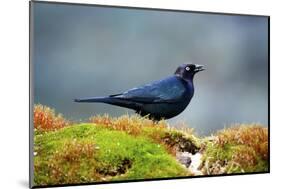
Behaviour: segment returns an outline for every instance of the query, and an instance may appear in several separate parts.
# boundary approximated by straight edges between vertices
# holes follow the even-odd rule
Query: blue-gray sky
[[[196,75],[194,80],[195,92],[193,99],[185,111],[178,116],[169,120],[171,124],[182,121],[186,122],[200,134],[209,134],[232,123],[260,123],[267,126],[268,112],[268,23],[267,17],[208,14],[181,12],[170,12],[151,10],[142,10],[119,8],[43,3],[33,3],[34,21],[32,62],[34,67],[34,103],[39,103],[52,107],[69,119],[74,120],[84,120],[92,115],[108,113],[109,115],[116,116],[135,112],[123,108],[102,104],[74,104],[73,99],[78,97],[101,96],[118,93],[123,91],[173,74],[178,65],[187,62],[205,65],[207,70]]]

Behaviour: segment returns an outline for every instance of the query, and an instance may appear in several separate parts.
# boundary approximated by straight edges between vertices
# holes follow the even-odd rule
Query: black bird
[[[150,118],[155,120],[168,119],[178,115],[185,109],[193,97],[194,91],[193,76],[198,72],[204,70],[203,65],[189,64],[184,64],[179,66],[175,72],[174,75],[142,86],[141,87],[133,88],[125,92],[104,97],[98,97],[79,99],[73,100],[76,102],[88,102],[105,103],[132,109],[142,116],[149,116]]]

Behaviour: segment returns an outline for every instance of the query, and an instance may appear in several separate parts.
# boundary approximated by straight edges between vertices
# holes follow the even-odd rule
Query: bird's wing
[[[120,94],[113,95],[109,96],[112,97],[143,103],[172,103],[178,101],[182,96],[185,93],[186,89],[182,81],[178,78],[174,76],[162,80],[156,81],[152,83],[136,88],[131,89],[125,92]]]

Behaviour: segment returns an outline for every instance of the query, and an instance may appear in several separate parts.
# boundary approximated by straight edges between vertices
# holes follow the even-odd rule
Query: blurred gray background
[[[206,70],[195,76],[195,93],[191,102],[185,111],[178,116],[169,120],[171,124],[183,121],[195,129],[198,134],[205,135],[212,133],[233,123],[260,123],[267,126],[268,116],[268,23],[267,17],[247,16],[238,16],[176,12],[170,12],[150,10],[139,10],[119,8],[39,3],[33,3],[34,12],[33,49],[32,56],[33,60],[34,90],[34,103],[40,103],[54,108],[70,120],[83,121],[93,115],[107,113],[112,116],[119,116],[127,113],[134,114],[130,110],[104,104],[79,104],[72,101],[78,97],[103,96],[120,92],[173,74],[178,65],[187,62],[206,65]]]

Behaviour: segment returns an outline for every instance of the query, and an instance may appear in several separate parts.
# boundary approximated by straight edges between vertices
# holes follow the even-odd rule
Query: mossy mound
[[[199,137],[194,134],[192,129],[184,124],[171,127],[166,121],[155,122],[151,120],[135,115],[131,116],[125,115],[115,118],[106,115],[90,117],[89,123],[77,124],[72,124],[52,109],[41,105],[35,105],[34,112],[34,182],[36,186],[104,182],[119,180],[131,180],[189,176],[200,175],[213,175],[222,174],[245,173],[268,172],[269,168],[268,137],[268,129],[258,124],[241,124],[232,126],[220,131],[209,137]]]
[[[203,152],[203,156],[201,168],[204,174],[209,175],[220,174],[243,173],[268,172],[268,129],[256,124],[241,124],[219,131],[211,140],[205,139],[205,149]]]
[[[35,176],[35,184],[40,186],[45,185],[62,184],[81,183],[116,180],[159,178],[186,176],[191,175],[182,165],[178,163],[174,157],[166,151],[164,146],[156,143],[151,139],[145,136],[133,136],[121,131],[115,131],[93,124],[78,124],[55,131],[45,132],[35,132],[34,160]]]

